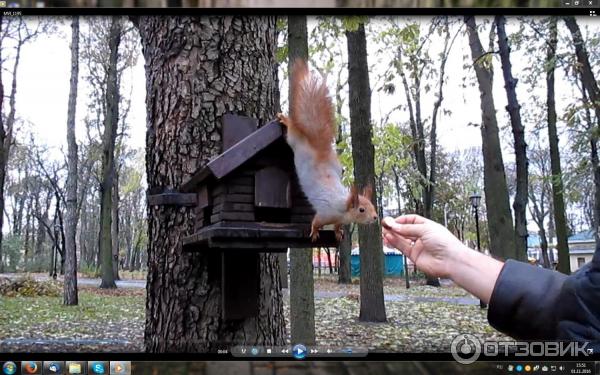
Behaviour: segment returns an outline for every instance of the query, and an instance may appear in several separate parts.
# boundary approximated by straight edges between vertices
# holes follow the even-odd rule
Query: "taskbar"
[[[564,375],[569,374],[600,375],[600,361],[556,361],[552,362],[532,361],[475,362],[471,364],[460,364],[456,361],[436,362],[422,362],[414,361],[396,362],[392,361],[382,362],[356,362],[351,361],[337,362],[320,361],[315,358],[311,361],[266,361],[262,360],[246,361],[212,361],[208,362],[198,361],[166,361],[39,361],[10,361],[0,362],[1,375],[21,375],[25,374],[38,375],[68,375],[72,374],[95,375],[170,374],[194,374],[233,373],[241,375],[246,374],[267,373],[276,375],[293,373],[298,374],[337,374],[341,373],[366,374],[428,373],[459,374],[525,374]]]

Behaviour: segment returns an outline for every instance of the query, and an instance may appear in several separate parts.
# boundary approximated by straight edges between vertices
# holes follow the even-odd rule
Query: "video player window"
[[[339,8],[278,8],[258,2],[264,8],[211,8],[201,2],[157,2],[154,8],[83,7],[88,3],[22,2],[0,1],[0,212],[0,359],[26,374],[25,365],[53,373],[67,369],[131,371],[130,365],[110,362],[115,359],[306,360],[450,360],[463,364],[522,354],[592,361],[600,350],[600,264],[598,228],[600,217],[600,29],[595,6],[564,1],[541,8],[470,8],[471,1],[426,8],[355,8],[358,4],[339,2]]]

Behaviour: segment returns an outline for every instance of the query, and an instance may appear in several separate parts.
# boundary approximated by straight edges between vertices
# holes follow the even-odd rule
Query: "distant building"
[[[384,258],[384,276],[398,277],[404,275],[404,262],[405,258],[399,250],[383,246]],[[360,275],[360,252],[358,247],[356,247],[351,250],[351,273],[354,278]],[[413,262],[409,261],[407,265],[409,268]]]
[[[529,232],[527,240],[527,255],[529,260],[534,260],[536,263],[541,264],[543,263],[541,248],[541,241],[540,237],[537,233],[533,232]],[[550,243],[551,239],[548,239],[548,256],[551,263],[555,263],[557,261],[558,257],[557,251],[554,244]]]
[[[595,239],[593,230],[589,230],[572,235],[568,238],[570,259],[570,267],[572,272],[577,270],[586,263],[591,261],[592,258],[595,251]]]
[[[577,270],[584,264],[592,260],[595,249],[595,243],[594,232],[591,230],[587,230],[573,235],[568,238],[570,265],[571,271],[573,272]],[[527,253],[530,260],[542,265],[541,243],[539,235],[530,231],[527,242]],[[554,242],[550,243],[550,239],[548,239],[548,255],[552,264],[555,265],[558,260],[558,254]]]

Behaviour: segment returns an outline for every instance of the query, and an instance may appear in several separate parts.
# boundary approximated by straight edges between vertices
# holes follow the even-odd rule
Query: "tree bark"
[[[312,257],[312,248],[290,250],[290,303],[291,337],[292,343],[314,344],[316,339],[315,328],[314,283]],[[289,68],[293,65],[296,59],[308,60],[307,16],[288,16],[288,56]],[[288,103],[292,102],[290,89]],[[291,83],[291,69],[289,69]]]
[[[119,186],[119,169],[114,165],[113,178],[112,194],[111,217],[111,244],[113,260],[112,263],[114,278],[116,280],[120,280],[119,273],[119,241],[119,211],[120,207]]]
[[[508,192],[499,136],[492,90],[492,70],[483,66],[480,60],[484,53],[476,27],[474,16],[465,16],[472,58],[478,82],[480,94],[482,117],[482,124],[481,129],[484,166],[484,188],[488,231],[490,239],[490,251],[493,256],[503,259],[512,258],[517,259],[514,237],[515,238],[510,207]]]
[[[355,31],[346,31],[348,51],[348,76],[352,150],[354,166],[354,174],[355,184],[360,188],[370,185],[374,187],[374,149],[372,141],[371,106],[371,91],[369,81],[365,28],[362,22]],[[383,258],[381,230],[378,222],[370,225],[358,225],[361,270],[360,271],[360,310],[359,321],[386,322],[383,287]],[[373,204],[376,205],[377,200],[374,191],[372,199]]]
[[[344,235],[340,243],[339,250],[339,264],[338,279],[338,283],[343,284],[351,284],[351,259],[352,237],[353,231],[352,226],[353,225],[349,224],[344,226]]]
[[[516,161],[516,192],[513,206],[515,221],[515,232],[516,258],[523,261],[527,259],[527,239],[528,235],[527,226],[526,209],[528,201],[528,170],[527,147],[525,139],[525,129],[522,122],[520,112],[520,105],[517,98],[516,89],[517,81],[512,74],[512,68],[510,58],[510,49],[505,29],[506,18],[503,16],[496,16],[496,22],[501,63],[508,103],[506,108],[509,114],[514,140],[514,145]]]
[[[75,122],[78,76],[79,42],[79,16],[74,16],[71,24],[72,30],[71,53],[71,71],[70,90],[68,106],[67,131],[68,157],[68,173],[66,187],[66,224],[65,257],[64,296],[63,303],[66,305],[78,305],[77,278],[77,265],[76,242],[77,220],[77,206],[78,154],[75,130]]]
[[[589,96],[590,102],[594,110],[597,123],[596,128],[591,130],[591,155],[595,189],[594,192],[595,201],[594,206],[594,219],[596,243],[596,248],[600,247],[600,230],[597,229],[600,227],[600,162],[598,156],[597,146],[598,134],[600,130],[600,90],[590,64],[588,55],[582,35],[578,25],[574,17],[570,16],[564,18],[566,25],[572,35],[576,53],[579,71],[584,90]],[[560,261],[560,253],[559,255],[559,263]]]
[[[113,266],[112,235],[112,217],[114,170],[114,155],[119,113],[119,93],[117,69],[118,51],[121,38],[121,29],[119,17],[113,15],[110,29],[109,44],[110,54],[107,74],[106,109],[104,124],[102,163],[102,180],[100,185],[101,207],[100,219],[99,248],[101,256],[102,280],[99,288],[116,288]]]
[[[555,75],[557,39],[557,19],[553,16],[550,20],[550,35],[548,43],[547,56],[547,72],[546,76],[547,90],[547,115],[550,157],[551,171],[552,194],[553,198],[551,202],[552,212],[554,219],[554,230],[550,232],[556,232],[556,243],[558,255],[558,265],[557,270],[568,275],[571,271],[570,266],[567,227],[563,190],[562,171],[559,147],[559,142],[557,128],[557,117],[555,103]],[[555,257],[551,254],[550,261]]]
[[[276,48],[276,17],[231,17],[217,16],[187,17],[157,17],[136,18],[145,59],[147,89],[146,104],[147,111],[146,164],[149,189],[176,188],[213,157],[221,152],[221,117],[228,112],[239,113],[257,119],[262,124],[273,119],[278,108],[278,90],[275,54]],[[235,345],[255,345],[278,346],[285,344],[285,324],[277,254],[260,253],[259,316],[236,321],[223,321],[222,316],[220,279],[213,276],[219,264],[209,252],[183,253],[181,245],[182,237],[192,232],[195,218],[191,208],[164,206],[148,207],[148,265],[145,346],[147,352],[205,352]]]

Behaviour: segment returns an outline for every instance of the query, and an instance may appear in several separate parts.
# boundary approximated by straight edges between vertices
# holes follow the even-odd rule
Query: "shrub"
[[[62,289],[61,283],[54,281],[37,281],[30,277],[26,276],[13,280],[6,278],[0,278],[0,295],[8,297],[15,297],[20,296],[25,297],[48,296],[56,297],[61,295]]]

